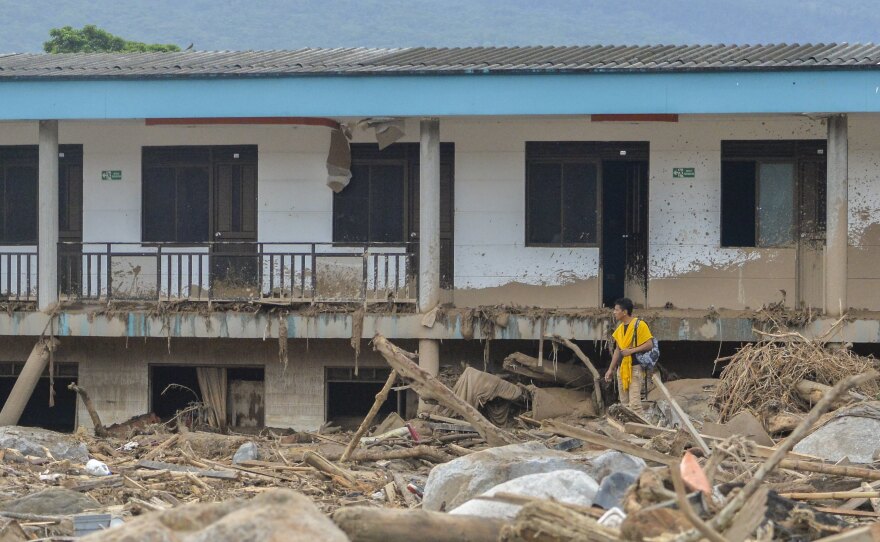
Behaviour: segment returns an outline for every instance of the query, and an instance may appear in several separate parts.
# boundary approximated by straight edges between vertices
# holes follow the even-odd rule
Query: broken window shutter
[[[341,129],[333,129],[331,133],[330,146],[326,163],[328,176],[327,180],[327,184],[333,191],[337,193],[341,191],[348,185],[351,178],[351,152],[348,138],[346,133]]]

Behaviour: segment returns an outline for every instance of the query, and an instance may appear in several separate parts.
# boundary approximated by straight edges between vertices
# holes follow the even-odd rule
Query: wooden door
[[[798,185],[799,199],[797,231],[797,307],[802,308],[824,308],[824,270],[826,203],[826,161],[817,159],[802,159],[798,166]]]
[[[222,162],[215,162],[213,173],[212,200],[212,214],[211,219],[214,241],[211,251],[211,269],[212,295],[215,299],[251,297],[258,297],[259,254],[257,244],[257,164],[253,162]]]
[[[625,296],[631,299],[636,305],[647,306],[648,260],[648,163],[640,161],[626,163],[626,201],[625,232],[626,260],[624,272],[625,278]]]

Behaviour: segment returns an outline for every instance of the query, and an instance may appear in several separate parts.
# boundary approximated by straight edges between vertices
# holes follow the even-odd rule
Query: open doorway
[[[27,403],[20,419],[18,425],[28,427],[37,427],[62,432],[73,432],[76,427],[77,394],[66,387],[71,383],[76,382],[78,374],[78,366],[74,363],[54,363],[54,388],[55,392],[54,407],[49,407],[50,383],[48,368],[44,372]],[[5,403],[25,363],[0,363],[0,401]]]
[[[638,305],[646,306],[647,298],[648,207],[648,172],[647,147],[643,153],[626,160],[603,160],[602,165],[602,301],[604,306],[611,307],[616,299],[627,296]]]
[[[375,397],[386,381],[391,369],[379,369],[361,368],[355,376],[353,368],[326,368],[326,421],[346,429],[357,428],[375,401]],[[382,406],[375,420],[380,421],[393,412],[403,413],[405,402],[404,392],[392,391]]]
[[[261,367],[232,367],[228,368],[156,365],[150,368],[151,396],[151,409],[160,419],[167,420],[188,409],[203,403],[205,408],[194,410],[186,417],[186,424],[209,424],[222,431],[229,429],[237,430],[260,429],[264,427],[265,411],[265,370]],[[212,411],[217,412],[223,423],[212,423]],[[207,391],[203,384],[209,386]]]

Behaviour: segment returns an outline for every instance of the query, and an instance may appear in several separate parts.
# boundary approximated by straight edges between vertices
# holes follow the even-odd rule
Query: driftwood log
[[[567,363],[540,363],[539,359],[519,352],[515,352],[506,357],[503,362],[504,370],[543,382],[554,383],[565,386],[582,386],[591,381],[591,375],[586,367]]]
[[[560,542],[564,541],[617,542],[620,538],[620,531],[601,526],[596,520],[580,512],[549,500],[531,502],[524,505],[517,515],[513,523],[504,527],[498,540],[506,542]]]
[[[68,385],[68,389],[76,392],[82,401],[93,423],[95,436],[100,437],[106,437],[108,434],[86,390],[73,382]]]
[[[356,506],[340,508],[332,514],[332,519],[340,529],[346,533],[352,542],[386,542],[402,540],[419,540],[419,542],[439,542],[458,541],[481,542],[497,542],[503,525],[508,522],[502,519],[450,514],[420,510],[405,510]]]
[[[475,408],[456,395],[452,391],[433,376],[413,362],[410,355],[390,342],[382,334],[377,334],[373,340],[374,348],[379,351],[395,371],[408,382],[423,400],[433,400],[463,417],[486,441],[491,446],[498,446],[518,442],[514,436],[506,431],[497,427],[490,422]]]
[[[333,480],[345,487],[352,488],[358,488],[359,486],[357,479],[352,473],[332,463],[316,452],[308,451],[303,456],[304,463],[313,467],[327,475]]]
[[[349,456],[347,460],[353,463],[401,459],[423,459],[437,463],[443,463],[455,458],[440,449],[425,445],[419,445],[411,448],[403,448],[387,450],[378,449],[370,450],[356,450]],[[334,460],[334,455],[327,454],[327,460]],[[343,461],[340,456],[339,462]]]

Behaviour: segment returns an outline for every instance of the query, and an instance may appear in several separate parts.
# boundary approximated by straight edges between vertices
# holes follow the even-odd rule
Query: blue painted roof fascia
[[[0,82],[0,120],[59,119],[112,119],[190,117],[319,116],[323,117],[370,116],[553,115],[667,113],[692,114],[833,112],[880,112],[880,70],[818,71],[687,73],[602,73],[580,74],[393,76],[310,76],[231,79],[97,80],[36,80]]]

